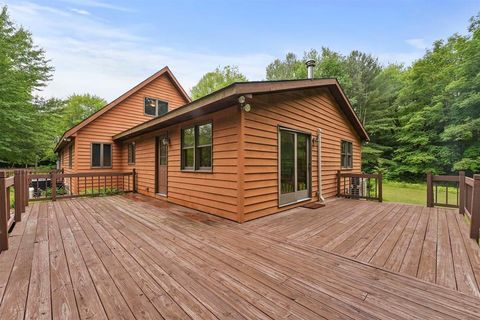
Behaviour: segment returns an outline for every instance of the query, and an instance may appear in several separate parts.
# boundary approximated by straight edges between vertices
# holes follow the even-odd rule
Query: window
[[[156,99],[146,97],[144,103],[144,112],[146,115],[155,116],[160,116],[168,112],[168,104],[167,102]]]
[[[68,165],[70,169],[72,169],[73,163],[73,144],[70,144],[69,147],[69,154]]]
[[[352,142],[346,141],[341,141],[341,168],[347,169],[351,169],[353,166],[353,155],[352,157],[353,151],[353,147]]]
[[[111,144],[103,143],[92,143],[91,152],[91,167],[95,168],[110,167],[112,166],[112,148]]]
[[[181,161],[181,168],[184,170],[211,170],[212,166],[212,126],[211,122],[206,124],[198,125],[183,129],[181,132],[182,146]]]
[[[135,164],[135,157],[136,157],[135,153],[136,149],[135,142],[133,142],[128,144],[128,164]]]

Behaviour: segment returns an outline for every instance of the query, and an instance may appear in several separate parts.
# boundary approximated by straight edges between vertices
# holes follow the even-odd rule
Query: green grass
[[[384,181],[383,184],[383,200],[386,202],[395,202],[415,204],[426,205],[426,184],[422,183],[408,183],[404,182]],[[448,196],[450,204],[455,204],[457,195],[455,188],[449,187]],[[446,188],[438,186],[438,202],[445,202],[446,192]]]

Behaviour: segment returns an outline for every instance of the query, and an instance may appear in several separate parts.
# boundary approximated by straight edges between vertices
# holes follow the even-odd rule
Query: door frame
[[[159,165],[160,167],[159,160],[159,152],[160,152],[159,148],[159,144],[162,138],[169,138],[168,133],[169,132],[164,133],[156,136],[155,139],[155,194],[158,195],[162,196],[167,197],[168,193],[168,161],[169,149],[167,144],[167,164],[165,165],[167,168],[167,175],[166,179],[167,183],[166,187],[166,191],[164,194],[159,192]]]
[[[278,174],[277,178],[278,198],[278,208],[283,207],[313,199],[312,198],[312,138],[312,134],[309,132],[279,125],[277,127],[277,165],[277,170]],[[281,199],[282,195],[281,190],[281,131],[289,131],[295,134],[301,134],[306,135],[308,140],[307,145],[307,175],[308,173],[307,182],[307,196],[299,199],[294,199],[288,202],[282,203]],[[295,168],[297,160],[294,156]],[[297,135],[295,135],[295,146],[297,139]],[[298,184],[296,180],[295,185]],[[296,155],[296,149],[294,154]]]

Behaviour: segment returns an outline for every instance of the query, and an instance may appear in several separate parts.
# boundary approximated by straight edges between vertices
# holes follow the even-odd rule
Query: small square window
[[[150,98],[146,97],[144,101],[144,111],[145,115],[154,116],[160,116],[167,113],[168,111],[168,102],[163,101],[158,99]]]
[[[212,126],[211,122],[206,124],[198,125],[188,128],[182,129],[181,158],[181,169],[186,170],[210,170],[212,167]]]
[[[92,143],[91,152],[91,167],[94,168],[111,167],[112,165],[112,145],[107,143]]]

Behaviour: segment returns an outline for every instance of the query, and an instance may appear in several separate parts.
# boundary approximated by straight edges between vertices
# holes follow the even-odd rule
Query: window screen
[[[191,170],[208,170],[212,168],[212,126],[211,122],[206,124],[198,125],[188,128],[182,129],[182,152],[181,157],[182,169]]]
[[[91,152],[92,150],[91,159],[91,167],[95,167],[99,168],[104,167],[111,167],[112,165],[112,148],[111,144],[101,143],[92,143]]]
[[[101,156],[101,144],[97,144],[96,143],[92,144],[92,157],[91,166],[94,167],[100,167],[101,165],[101,160],[100,162]]]
[[[146,115],[156,116],[156,100],[154,99],[149,98],[145,98],[145,102],[144,109]]]
[[[133,142],[128,144],[128,163],[130,164],[134,164],[135,162],[135,143]]]
[[[348,169],[353,167],[353,146],[352,142],[346,141],[342,141],[341,144],[341,167],[344,168]]]
[[[68,164],[70,169],[72,168],[73,164],[73,144],[70,144],[69,147],[69,164]]]

